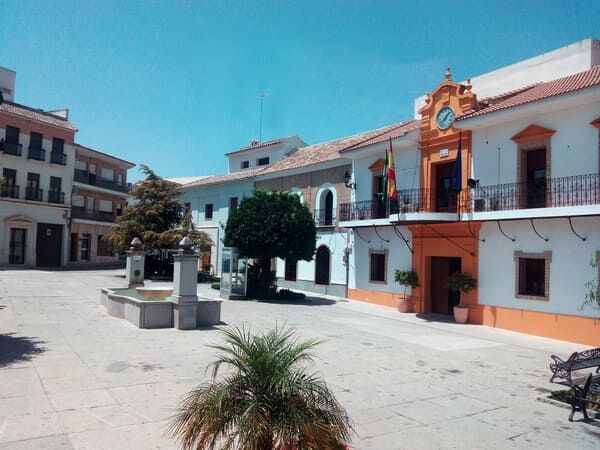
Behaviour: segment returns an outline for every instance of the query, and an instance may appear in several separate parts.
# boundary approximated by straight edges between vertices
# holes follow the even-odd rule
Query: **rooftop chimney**
[[[16,72],[6,68],[0,67],[0,92],[2,92],[3,98],[6,101],[14,102],[14,92],[15,86]]]

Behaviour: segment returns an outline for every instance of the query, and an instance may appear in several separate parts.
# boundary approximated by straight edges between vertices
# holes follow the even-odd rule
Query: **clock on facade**
[[[455,118],[455,114],[452,108],[448,106],[444,106],[438,113],[436,118],[436,122],[438,127],[443,130],[448,129],[452,124]]]

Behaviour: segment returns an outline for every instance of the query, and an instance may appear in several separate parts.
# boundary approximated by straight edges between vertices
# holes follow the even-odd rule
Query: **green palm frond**
[[[211,380],[188,393],[179,406],[177,413],[170,422],[167,433],[176,438],[184,449],[217,449],[264,450],[286,449],[315,450],[341,449],[343,443],[349,441],[353,430],[351,421],[345,410],[337,401],[323,379],[316,374],[307,371],[306,366],[314,361],[313,348],[319,344],[318,340],[299,340],[293,330],[278,327],[263,334],[253,335],[248,328],[242,327],[224,329],[224,343],[212,346],[218,353],[214,362],[209,366],[211,370]],[[221,380],[216,379],[222,367],[228,367],[228,374]]]

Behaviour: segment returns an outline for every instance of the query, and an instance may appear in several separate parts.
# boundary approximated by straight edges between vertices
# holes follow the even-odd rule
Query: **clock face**
[[[444,106],[438,113],[436,120],[437,125],[440,129],[444,130],[450,127],[454,121],[455,115],[453,109],[448,106]]]

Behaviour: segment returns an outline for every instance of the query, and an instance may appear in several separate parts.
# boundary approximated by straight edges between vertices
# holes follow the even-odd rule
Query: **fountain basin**
[[[139,328],[174,328],[174,308],[178,307],[169,298],[151,297],[144,297],[135,289],[116,289],[101,288],[101,302],[106,308],[108,314],[114,317],[123,318]],[[195,306],[197,326],[210,326],[220,323],[221,305],[222,301],[203,298],[189,305]]]
[[[164,299],[172,295],[173,289],[170,287],[147,287],[141,286],[143,287],[135,287],[136,291],[143,297],[148,298],[153,298]]]

